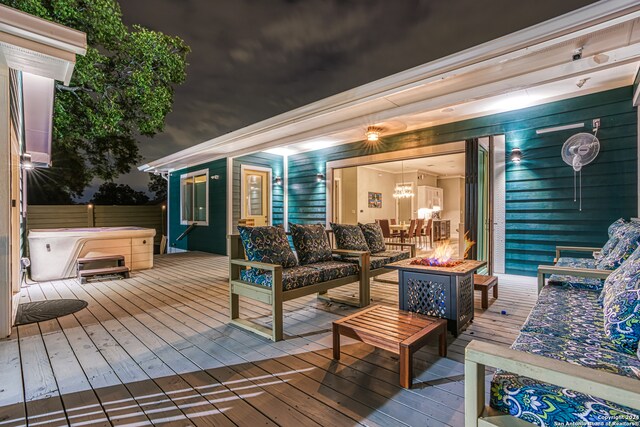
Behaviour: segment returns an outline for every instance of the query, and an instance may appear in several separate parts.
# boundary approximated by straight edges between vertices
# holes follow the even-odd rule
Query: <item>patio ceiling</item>
[[[637,73],[640,60],[640,4],[634,1],[611,1],[596,3],[574,12],[473,48],[342,93],[202,143],[140,167],[147,171],[170,171],[216,159],[262,151],[288,155],[362,140],[367,126],[374,125],[383,128],[383,136],[494,113],[514,110],[530,106],[630,85]],[[574,56],[579,50],[582,58],[574,61]]]

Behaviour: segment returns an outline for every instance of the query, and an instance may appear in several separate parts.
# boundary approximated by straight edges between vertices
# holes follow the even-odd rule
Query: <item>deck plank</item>
[[[351,307],[319,300],[312,295],[284,303],[285,340],[275,343],[228,324],[228,258],[201,253],[184,253],[156,256],[154,269],[134,272],[130,279],[80,284],[76,279],[30,284],[21,293],[21,302],[60,298],[80,298],[90,303],[87,309],[52,321],[15,328],[11,337],[0,341],[0,365],[12,368],[0,371],[0,420],[2,427],[23,425],[27,415],[32,422],[55,425],[78,424],[105,425],[144,424],[215,426],[354,426],[458,426],[463,424],[464,396],[463,358],[466,345],[474,338],[507,346],[514,340],[536,298],[535,283],[514,278],[501,279],[499,300],[490,299],[488,310],[480,310],[480,292],[475,294],[476,320],[458,337],[448,336],[448,358],[439,358],[436,346],[429,344],[416,353],[414,360],[415,379],[412,390],[399,388],[397,355],[344,337],[340,362],[332,359],[331,323],[358,310]],[[398,285],[372,281],[372,302],[398,307]],[[271,323],[269,306],[241,299],[241,314],[267,326]],[[329,291],[337,297],[354,297],[358,290],[356,283]],[[397,281],[397,271],[380,277]]]

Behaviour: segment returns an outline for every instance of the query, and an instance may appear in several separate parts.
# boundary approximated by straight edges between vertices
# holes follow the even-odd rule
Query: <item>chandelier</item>
[[[410,198],[414,196],[412,185],[404,184],[404,162],[401,163],[402,171],[401,177],[402,183],[400,184],[396,184],[393,195],[394,198],[399,199],[406,198]]]

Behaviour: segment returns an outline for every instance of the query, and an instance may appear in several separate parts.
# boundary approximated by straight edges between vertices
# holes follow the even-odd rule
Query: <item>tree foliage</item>
[[[148,185],[149,191],[154,193],[154,203],[159,203],[167,200],[168,183],[167,180],[160,175],[150,175],[150,179]]]
[[[116,0],[0,0],[4,4],[81,31],[87,34],[88,49],[85,56],[78,56],[75,71],[69,86],[57,83],[54,110],[53,149],[53,167],[49,172],[56,181],[56,186],[49,184],[51,191],[63,191],[73,196],[80,196],[94,177],[109,181],[130,170],[140,159],[137,135],[151,136],[163,130],[166,115],[171,111],[175,85],[183,83],[186,77],[186,58],[189,48],[181,39],[135,25],[129,28],[123,23],[120,7]]]
[[[143,205],[149,203],[149,197],[144,192],[135,190],[128,185],[124,184],[118,184],[111,182],[106,182],[101,184],[98,190],[91,199],[91,203],[98,205]]]

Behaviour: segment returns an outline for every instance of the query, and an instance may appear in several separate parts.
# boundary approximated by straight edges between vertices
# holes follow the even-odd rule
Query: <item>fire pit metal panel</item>
[[[487,263],[481,261],[466,260],[458,266],[448,268],[412,265],[407,260],[391,264],[386,267],[399,270],[399,305],[402,310],[412,311],[449,320],[449,329],[456,337],[474,316],[473,272]]]
[[[431,316],[445,318],[450,317],[451,307],[450,301],[451,299],[450,290],[451,282],[450,277],[439,275],[431,275],[407,272],[404,275],[404,280],[401,280],[401,309]]]

